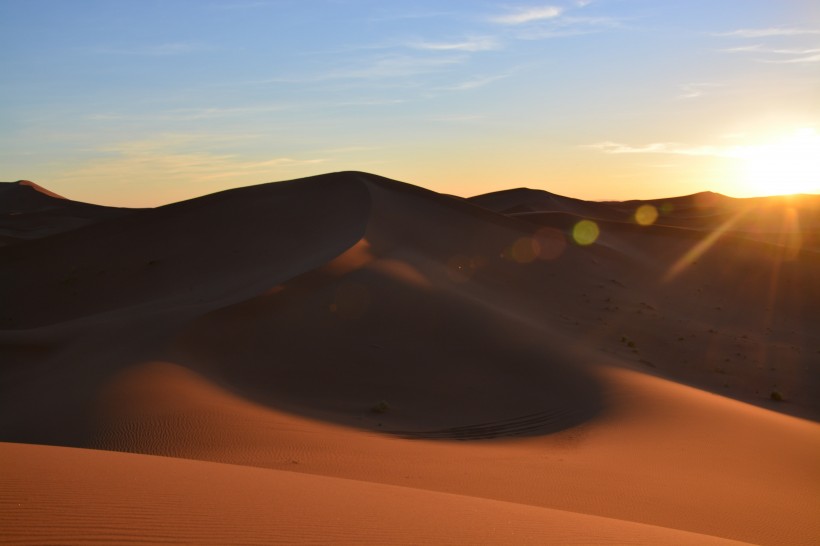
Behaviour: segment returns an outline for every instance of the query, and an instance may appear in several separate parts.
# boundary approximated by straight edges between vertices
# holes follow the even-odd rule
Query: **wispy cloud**
[[[740,147],[691,146],[688,146],[672,142],[657,142],[639,146],[635,146],[611,141],[606,141],[582,146],[586,148],[596,149],[607,154],[666,154],[692,156],[739,157]]]
[[[237,145],[243,145],[261,136],[254,133],[228,134],[169,132],[142,138],[112,142],[88,151],[110,157],[161,154],[174,154],[183,155],[198,152],[210,153],[209,150],[233,148]]]
[[[761,62],[782,64],[805,63],[820,62],[820,47],[800,47],[786,48],[768,47],[761,44],[753,44],[755,45],[741,46],[721,50],[728,53],[751,53],[761,55],[769,55],[768,57],[755,59]]]
[[[762,62],[771,63],[782,64],[811,63],[820,62],[820,53],[817,54],[801,56],[787,59],[763,59]]]
[[[538,40],[583,35],[597,33],[609,29],[623,28],[624,20],[619,18],[603,16],[595,17],[562,15],[555,18],[543,21],[538,24],[516,27],[515,37],[524,40]]]
[[[497,39],[490,37],[477,37],[461,41],[451,42],[414,42],[408,45],[416,49],[432,51],[454,51],[473,52],[495,50],[500,48],[500,44]]]
[[[725,48],[719,51],[731,53],[759,52],[764,50],[763,46],[759,44],[753,45],[741,46],[729,48]]]
[[[342,69],[328,73],[328,79],[374,79],[407,77],[437,71],[449,66],[463,62],[464,58],[459,56],[441,57],[422,57],[399,55],[392,55],[379,58],[362,67],[353,67],[346,69]]]
[[[714,88],[721,87],[723,84],[713,83],[688,83],[681,86],[681,93],[676,98],[684,100],[689,100],[699,98],[708,94],[709,90]]]
[[[820,53],[820,48],[778,48],[766,47],[760,44],[744,46],[723,49],[722,51],[734,53],[754,52],[765,53],[770,53],[788,55],[805,55],[817,53]]]
[[[74,168],[66,169],[54,180],[63,183],[80,183],[93,186],[97,195],[96,199],[106,199],[113,203],[135,206],[154,205],[247,183],[257,183],[293,175],[293,170],[307,169],[328,159],[320,157],[302,157],[287,155],[268,157],[251,157],[228,153],[217,153],[209,150],[216,141],[225,142],[223,136],[169,134],[147,139],[115,143],[97,150],[92,158]],[[122,184],[131,184],[132,180],[158,189],[156,193],[145,191],[140,203],[121,203]]]
[[[507,14],[490,18],[491,22],[506,25],[518,25],[538,21],[553,19],[561,15],[562,8],[555,6],[548,5],[544,6],[519,8]]]
[[[713,33],[714,36],[723,37],[758,38],[778,36],[816,35],[820,33],[820,29],[784,27],[771,27],[769,28],[752,28],[740,29],[724,32]]]

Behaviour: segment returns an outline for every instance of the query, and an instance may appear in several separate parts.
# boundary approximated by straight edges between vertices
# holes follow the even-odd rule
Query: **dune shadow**
[[[240,396],[266,406],[343,425],[408,438],[467,440],[548,434],[576,426],[597,416],[604,408],[603,387],[580,358],[550,338],[542,326],[451,292],[401,281],[375,268],[364,267],[340,276],[328,271],[313,271],[262,296],[203,316],[177,338],[165,357],[202,374]]]

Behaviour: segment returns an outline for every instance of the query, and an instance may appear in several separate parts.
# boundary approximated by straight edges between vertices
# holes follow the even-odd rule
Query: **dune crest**
[[[69,200],[31,181],[22,180],[12,183],[0,182],[0,247],[43,238],[73,230],[102,221],[129,214],[132,210],[110,207],[106,207]]]

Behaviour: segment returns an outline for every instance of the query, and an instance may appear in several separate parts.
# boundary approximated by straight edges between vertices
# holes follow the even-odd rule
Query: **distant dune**
[[[128,209],[105,207],[68,200],[30,181],[22,180],[14,183],[0,183],[0,247],[16,243],[44,237],[90,224],[128,214]]]
[[[153,209],[117,209],[69,201],[28,181],[0,184],[0,514],[0,543],[178,542],[227,544],[314,543],[609,544],[818,544],[820,535],[820,195],[740,199],[709,193],[648,201],[590,202],[523,188],[460,199],[367,173],[345,172],[231,190]]]

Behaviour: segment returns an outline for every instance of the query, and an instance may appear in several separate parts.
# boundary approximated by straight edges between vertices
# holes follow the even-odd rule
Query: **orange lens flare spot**
[[[572,237],[576,244],[583,246],[587,246],[593,244],[598,239],[600,232],[598,225],[594,221],[588,220],[581,220],[572,228]]]
[[[541,228],[535,234],[534,239],[537,246],[538,258],[542,260],[553,260],[562,255],[567,245],[567,239],[564,233],[557,229],[551,228]]]
[[[558,258],[565,250],[567,243],[566,236],[559,230],[552,228],[541,228],[531,237],[523,237],[518,239],[505,251],[504,256],[520,264],[528,264],[538,260],[552,260]]]
[[[646,226],[652,225],[656,222],[659,215],[658,209],[654,206],[650,204],[644,204],[637,209],[634,215],[634,219],[639,225]]]
[[[533,262],[536,258],[538,256],[539,246],[536,240],[531,237],[522,237],[515,241],[510,249],[510,255],[513,260],[518,263],[525,264]]]

